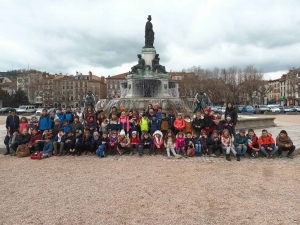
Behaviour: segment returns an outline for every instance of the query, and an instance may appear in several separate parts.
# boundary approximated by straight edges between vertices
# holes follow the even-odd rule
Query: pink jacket
[[[119,119],[120,127],[121,131],[123,128],[125,132],[126,129],[126,132],[129,132],[130,127],[129,122],[128,116],[127,118],[126,116],[124,117],[121,116]]]
[[[28,123],[24,123],[22,121],[19,125],[19,130],[21,133],[23,129],[27,129],[28,131]]]
[[[177,137],[176,139],[175,146],[176,151],[178,148],[179,147],[185,147],[185,138],[184,137],[182,138]]]
[[[157,145],[162,146],[164,145],[164,141],[163,138],[159,138],[161,139],[157,142],[157,140],[156,136],[153,136],[152,139],[155,146]]]
[[[222,147],[223,146],[229,147],[227,146],[232,147],[232,141],[230,136],[227,138],[226,138],[223,136],[221,136]]]

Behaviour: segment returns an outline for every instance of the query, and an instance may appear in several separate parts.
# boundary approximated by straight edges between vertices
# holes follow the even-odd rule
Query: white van
[[[16,110],[17,112],[17,114],[28,113],[35,113],[36,111],[36,109],[34,105],[26,105],[24,106],[18,106],[20,107]]]

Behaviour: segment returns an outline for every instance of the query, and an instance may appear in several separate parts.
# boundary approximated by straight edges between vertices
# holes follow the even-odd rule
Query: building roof
[[[15,89],[17,88],[17,82],[8,82],[0,84],[0,87],[16,88]]]
[[[120,74],[113,76],[109,76],[105,79],[125,79],[128,74],[128,72]]]

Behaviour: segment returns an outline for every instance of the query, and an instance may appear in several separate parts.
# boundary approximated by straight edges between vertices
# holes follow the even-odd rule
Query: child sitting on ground
[[[125,153],[130,153],[131,156],[132,154],[132,150],[130,146],[130,141],[126,136],[126,134],[124,130],[122,129],[119,134],[118,138],[118,142],[117,149],[120,155],[120,156],[124,154]]]
[[[248,139],[247,150],[247,151],[252,158],[258,158],[259,147],[258,142],[258,138],[253,129],[249,129],[248,132],[248,134],[246,135]]]
[[[39,127],[39,122],[36,116],[34,115],[32,115],[29,123],[28,127],[31,133],[32,129],[38,129]]]
[[[182,151],[184,155],[184,157],[188,158],[187,157],[185,149],[185,140],[183,132],[180,131],[177,136],[176,139],[175,146],[175,150],[176,150],[178,155],[180,155],[181,150]]]
[[[93,155],[95,153],[94,150],[93,148],[92,150],[91,142],[92,144],[92,139],[91,130],[87,130],[84,132],[83,139],[83,146],[85,153],[85,155]],[[97,134],[100,135],[97,133],[95,133],[97,136]],[[94,136],[94,132],[93,134]]]
[[[51,136],[49,135],[45,137],[44,145],[43,147],[42,154],[42,158],[44,158],[52,156],[53,148],[53,141],[51,140]]]
[[[65,119],[63,123],[63,125],[64,133],[67,134],[69,130],[70,132],[71,128],[71,127],[68,120]]]
[[[115,155],[117,150],[118,138],[116,129],[115,131],[114,129],[111,133],[110,137],[108,138],[110,139],[109,144],[109,151],[110,155]]]
[[[170,151],[171,151],[173,155],[177,158],[181,158],[181,156],[177,154],[176,153],[174,149],[175,149],[175,144],[176,140],[172,130],[168,130],[165,138],[164,145],[166,149],[167,153],[167,157],[170,158]]]
[[[131,135],[130,141],[131,147],[133,152],[135,149],[138,154],[138,152],[140,143],[140,139],[137,134],[137,131],[133,131]]]
[[[196,156],[201,156],[201,146],[198,134],[199,133],[195,132],[193,133],[192,142],[193,142],[196,153]]]
[[[160,149],[162,155],[164,155],[164,144],[163,135],[161,131],[160,130],[156,130],[153,134],[152,141],[153,139],[153,155],[156,155],[156,150],[159,149]]]
[[[226,129],[224,129],[221,136],[222,149],[225,150],[226,154],[226,159],[227,161],[231,161],[230,155],[230,151],[232,151],[235,156],[236,154],[236,152],[234,148],[233,149],[233,145],[231,137],[229,131]]]
[[[139,155],[141,157],[144,153],[144,149],[148,149],[148,154],[151,155],[152,151],[153,141],[149,134],[150,133],[145,133],[142,135],[141,144]]]
[[[207,137],[207,133],[204,129],[201,133],[200,141],[202,150],[202,152],[204,155],[205,156],[211,156],[211,147],[209,146],[210,142],[208,136]]]
[[[212,155],[210,155],[214,157],[216,156],[215,152],[219,150],[220,154],[220,157],[223,157],[222,148],[221,139],[219,137],[219,133],[216,129],[215,131],[213,131],[211,138],[210,144],[212,151]]]
[[[79,155],[80,157],[82,150],[83,146],[82,141],[83,139],[82,132],[81,130],[77,130],[76,133],[74,140],[73,138],[74,143],[73,141],[70,151],[70,154],[71,152],[72,156],[75,156],[76,153],[78,157]]]

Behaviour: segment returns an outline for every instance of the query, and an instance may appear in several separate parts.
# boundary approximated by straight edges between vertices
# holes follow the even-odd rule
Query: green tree
[[[10,107],[11,105],[11,97],[7,91],[0,89],[0,100],[4,100],[3,101],[2,103],[3,107]]]
[[[20,105],[24,105],[29,104],[28,98],[26,94],[22,89],[18,89],[12,96],[12,100],[13,104],[14,107],[18,107]]]

